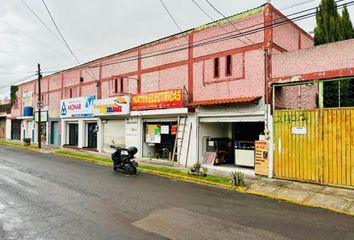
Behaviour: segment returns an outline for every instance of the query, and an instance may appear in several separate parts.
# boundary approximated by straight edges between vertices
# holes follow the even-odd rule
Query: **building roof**
[[[192,102],[187,105],[189,107],[205,106],[212,105],[216,105],[232,103],[246,103],[251,102],[257,100],[262,97],[256,96],[252,96],[254,97],[245,97],[235,98],[211,100],[195,101]]]
[[[116,55],[121,54],[128,53],[133,50],[145,47],[165,41],[169,40],[171,38],[186,34],[195,31],[199,31],[213,27],[222,24],[228,23],[229,21],[233,21],[249,16],[256,14],[262,11],[267,4],[262,5],[242,12],[211,22],[202,25],[188,30],[167,36],[153,41],[136,46],[122,51],[118,52],[102,57],[93,60],[85,63],[56,72],[45,76],[46,77],[52,76],[59,73],[74,69],[79,68],[83,66],[91,64],[100,60],[103,60],[107,58],[113,57]],[[33,81],[33,79],[32,79],[19,84],[18,85]]]

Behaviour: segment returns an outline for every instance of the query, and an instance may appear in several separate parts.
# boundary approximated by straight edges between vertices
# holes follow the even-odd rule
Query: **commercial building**
[[[353,76],[353,69],[335,70],[341,68],[338,58],[324,69],[308,63],[324,57],[320,53],[326,54],[326,48],[335,57],[329,48],[337,49],[337,45],[314,49],[312,37],[292,21],[278,21],[287,18],[270,4],[266,4],[259,7],[230,17],[225,20],[215,22],[102,58],[42,78],[43,91],[41,98],[48,116],[43,118],[46,122],[41,124],[47,144],[81,148],[104,152],[111,152],[110,145],[137,146],[139,150],[138,156],[147,160],[160,160],[175,161],[184,166],[190,166],[198,161],[210,167],[227,171],[239,171],[253,175],[257,173],[273,177],[273,156],[279,149],[279,136],[273,134],[273,107],[271,99],[277,99],[283,109],[295,102],[291,95],[295,93],[292,89],[288,95],[285,85],[280,92],[272,88],[285,81],[290,82],[340,75]],[[38,126],[27,108],[32,107],[35,116],[38,96],[36,80],[19,85],[16,102],[11,113],[13,138],[24,138],[33,134],[34,143]],[[320,95],[321,91],[308,86],[299,90],[308,92],[308,106],[316,106],[315,96]],[[341,53],[346,54],[342,49],[350,49],[351,42],[343,42]],[[353,60],[348,58],[346,65],[353,67]],[[276,176],[283,177],[277,169]],[[321,71],[327,71],[324,76]]]

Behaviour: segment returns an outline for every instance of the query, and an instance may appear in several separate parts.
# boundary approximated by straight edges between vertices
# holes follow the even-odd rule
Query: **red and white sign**
[[[155,92],[145,93],[133,95],[131,99],[131,110],[133,111],[146,110],[156,109],[177,108],[182,108],[183,106],[183,93],[182,89],[176,89],[174,90],[170,90]]]

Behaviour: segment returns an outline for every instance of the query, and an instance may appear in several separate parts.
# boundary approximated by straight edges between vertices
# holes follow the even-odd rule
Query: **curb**
[[[165,177],[172,179],[177,179],[186,182],[195,183],[197,184],[209,186],[216,187],[229,190],[234,190],[240,192],[246,192],[246,188],[244,187],[235,187],[231,185],[220,183],[212,182],[187,176],[182,176],[177,174],[161,172],[153,170],[146,169],[142,169],[142,171],[153,175]]]
[[[307,203],[302,201],[295,200],[290,198],[281,197],[261,192],[251,190],[246,187],[235,187],[231,185],[220,183],[212,182],[187,176],[182,176],[177,174],[169,173],[162,172],[148,169],[141,169],[142,172],[153,175],[158,176],[165,177],[171,179],[175,179],[180,180],[186,182],[193,183],[201,185],[214,187],[231,191],[235,191],[241,193],[248,194],[270,198],[271,199],[284,201],[298,205],[307,207],[318,208],[323,209],[350,216],[354,216],[354,213],[344,210],[336,209],[314,204]],[[97,160],[93,160],[86,158],[77,156],[73,156],[68,154],[57,153],[48,153],[52,155],[65,157],[83,160],[83,161],[95,164],[109,167],[113,164]],[[19,148],[35,152],[39,152],[38,149],[34,149],[28,148],[24,146],[14,146],[0,143],[0,145],[3,145],[11,147]],[[47,152],[42,154],[48,154]]]
[[[354,213],[347,211],[333,208],[329,208],[324,206],[313,204],[308,203],[292,199],[273,195],[255,191],[250,190],[246,190],[246,193],[254,195],[261,196],[269,198],[276,200],[280,200],[284,201],[298,205],[304,206],[306,207],[319,208],[331,211],[338,213],[347,215],[352,216],[354,216]]]

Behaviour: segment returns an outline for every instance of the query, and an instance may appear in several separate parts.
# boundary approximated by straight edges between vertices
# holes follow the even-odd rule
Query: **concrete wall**
[[[125,119],[121,119],[123,120],[103,120],[102,125],[103,144],[102,151],[105,152],[112,153],[114,150],[110,148],[110,145],[112,145],[124,147],[126,146],[125,137]]]
[[[273,56],[273,81],[295,81],[319,79],[344,76],[345,75],[354,75],[354,63],[353,59],[354,45],[354,39],[345,41],[317,46],[312,48],[305,49],[286,53],[277,54]]]
[[[273,32],[273,43],[287,51],[292,51],[300,49],[309,48],[314,46],[314,43],[312,37],[301,29],[299,26],[292,22],[286,22],[286,18],[283,14],[276,10],[273,10],[273,23],[279,23],[279,25],[274,27]]]

